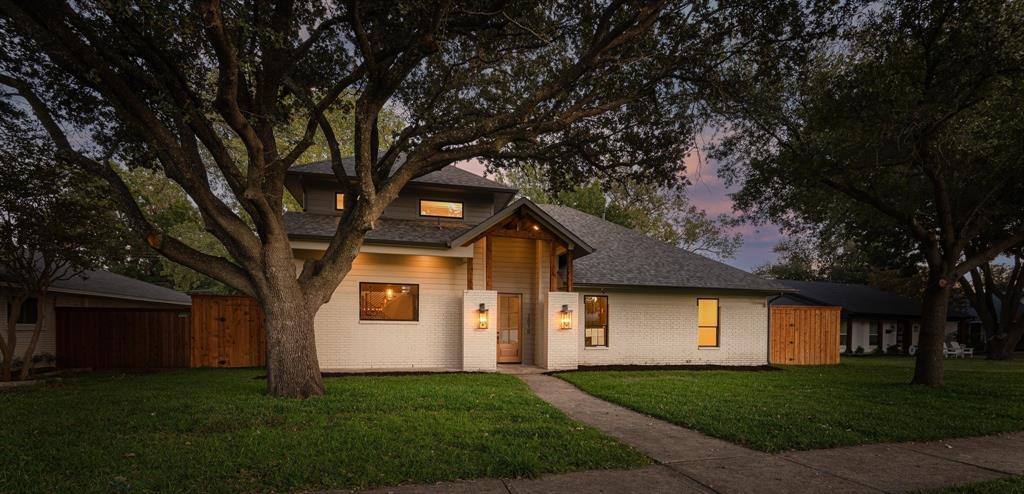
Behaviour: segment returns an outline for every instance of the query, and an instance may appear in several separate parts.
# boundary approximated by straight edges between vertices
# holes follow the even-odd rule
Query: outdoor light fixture
[[[559,314],[559,328],[565,330],[572,328],[572,311],[570,311],[567,304],[564,304]]]
[[[488,315],[489,311],[486,307],[485,303],[480,303],[478,311],[478,329],[487,329],[489,321]]]

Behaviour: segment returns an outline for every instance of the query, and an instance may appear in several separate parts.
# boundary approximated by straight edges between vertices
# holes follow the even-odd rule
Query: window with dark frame
[[[423,217],[453,218],[458,219],[464,218],[464,203],[456,201],[445,201],[424,199],[420,199],[419,204],[419,215]]]
[[[338,191],[335,195],[335,209],[340,211],[345,209],[345,194]]]
[[[360,282],[360,321],[418,321],[419,286],[415,284],[404,284],[374,283]]]
[[[878,346],[879,344],[881,329],[881,321],[876,320],[869,322],[869,339],[868,344],[872,346]]]
[[[585,322],[584,326],[585,342],[585,347],[609,347],[608,336],[609,322],[608,315],[608,296],[584,296],[585,314]]]
[[[27,298],[23,304],[16,324],[22,325],[27,324],[35,324],[38,318],[38,298]],[[11,302],[8,300],[7,307],[7,314],[11,314],[13,309]]]
[[[705,348],[713,348],[719,346],[720,329],[720,308],[718,299],[700,298],[698,301],[698,347]]]

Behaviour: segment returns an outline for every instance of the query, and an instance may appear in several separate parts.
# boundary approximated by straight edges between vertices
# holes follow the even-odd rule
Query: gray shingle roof
[[[504,192],[515,192],[515,189],[459,168],[452,164],[440,170],[412,179],[413,183],[434,185],[455,186],[462,188],[470,188]],[[295,166],[289,169],[289,173],[334,177],[330,161],[326,160]],[[354,157],[347,157],[341,160],[348,176],[355,176]]]
[[[553,205],[540,205],[541,208],[561,224],[578,235],[594,248],[594,252],[574,262],[574,279],[577,284],[586,285],[630,286],[685,288],[701,288],[739,290],[751,290],[777,292],[786,288],[774,282],[650,237],[635,231],[568,207]]]
[[[171,289],[106,271],[85,271],[80,275],[70,279],[57,281],[51,286],[51,290],[57,292],[90,294],[105,297],[181,305],[191,305],[191,300],[188,295]]]
[[[446,247],[450,240],[469,230],[471,226],[461,222],[429,220],[407,220],[382,218],[377,220],[374,229],[367,233],[365,243],[428,245]],[[336,215],[294,212],[286,212],[283,218],[288,235],[317,239],[328,239],[332,237],[337,228],[340,216]]]
[[[916,318],[921,316],[921,304],[918,300],[865,285],[817,281],[805,281],[777,280],[781,284],[798,291],[794,294],[787,295],[787,297],[796,301],[803,299],[822,305],[841,306],[845,313],[852,316],[892,316]],[[967,317],[958,310],[952,308],[948,318],[953,319]],[[776,303],[787,303],[781,300]]]

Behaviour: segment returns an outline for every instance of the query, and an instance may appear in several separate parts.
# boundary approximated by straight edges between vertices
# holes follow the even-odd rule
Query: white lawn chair
[[[960,347],[961,357],[964,358],[968,357],[973,358],[974,354],[973,349],[972,347],[968,347],[964,345],[960,345]]]
[[[956,358],[965,358],[965,353],[964,348],[960,346],[961,345],[957,342],[954,341],[949,343],[950,346],[953,353]],[[973,355],[973,349],[972,352]]]
[[[956,353],[953,349],[952,351],[950,344],[944,342],[943,347],[943,354],[945,358],[948,358],[952,356],[956,357]]]

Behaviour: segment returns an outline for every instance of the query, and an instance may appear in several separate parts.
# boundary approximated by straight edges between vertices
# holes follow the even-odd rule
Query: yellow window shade
[[[698,346],[704,346],[713,347],[718,346],[718,327],[699,327],[698,334]]]
[[[708,326],[717,327],[719,323],[718,318],[718,299],[698,299],[698,326],[704,327]]]

